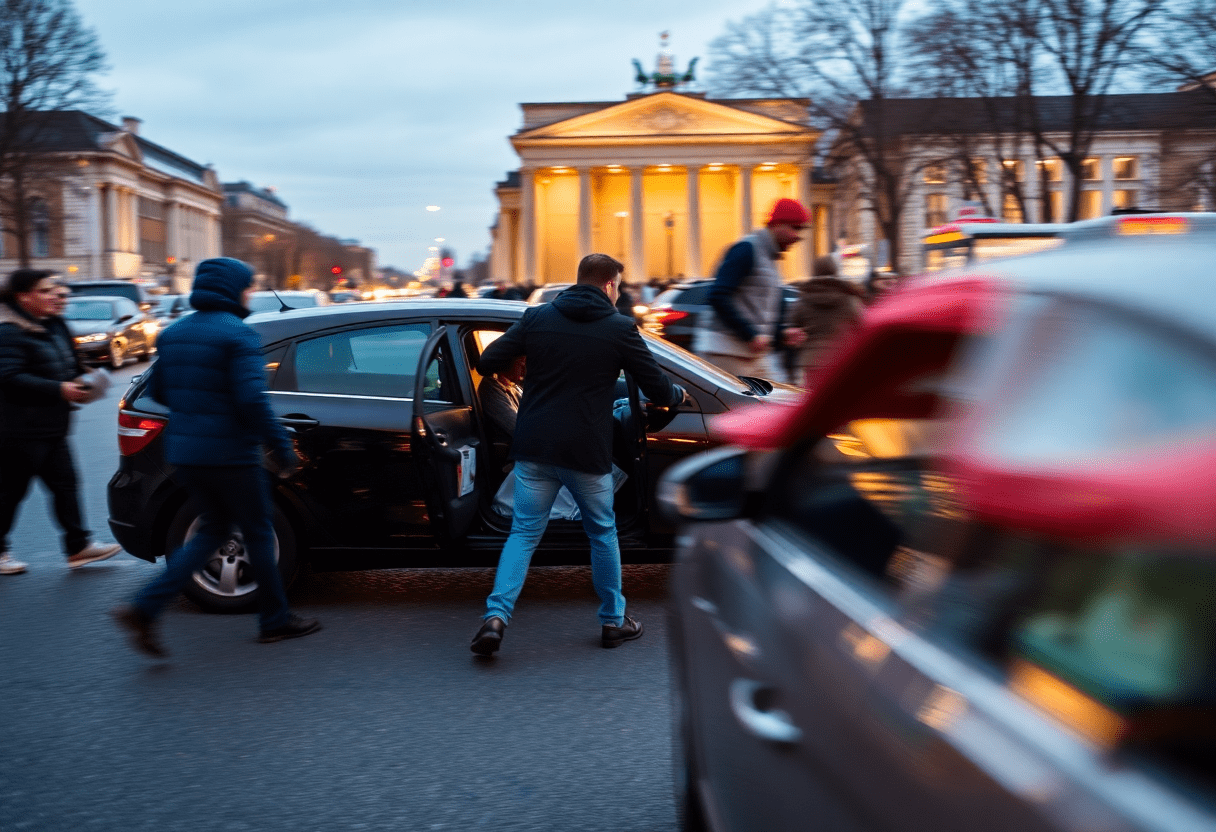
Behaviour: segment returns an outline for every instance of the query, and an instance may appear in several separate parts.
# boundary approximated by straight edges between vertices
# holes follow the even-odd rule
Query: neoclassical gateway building
[[[764,223],[773,203],[782,196],[799,199],[812,213],[814,227],[807,244],[795,247],[782,265],[787,280],[809,276],[812,257],[829,252],[828,193],[811,184],[812,150],[821,133],[807,124],[807,101],[800,99],[707,99],[704,93],[677,92],[677,76],[665,74],[662,53],[652,92],[631,94],[619,102],[524,103],[522,128],[509,138],[522,165],[496,186],[499,208],[492,234],[491,277],[516,282],[573,282],[578,259],[592,251],[610,254],[625,263],[627,280],[710,276],[725,249],[742,234]]]

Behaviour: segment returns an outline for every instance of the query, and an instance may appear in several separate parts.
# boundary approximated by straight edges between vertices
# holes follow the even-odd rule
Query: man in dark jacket
[[[90,543],[90,532],[84,528],[78,495],[78,483],[67,438],[73,406],[90,400],[89,388],[80,380],[85,371],[75,350],[73,338],[61,316],[69,292],[51,271],[23,269],[11,273],[0,297],[0,574],[20,574],[28,566],[8,553],[7,539],[20,505],[34,476],[40,478],[51,493],[56,520],[63,532],[63,545],[69,568],[109,558],[122,549],[116,544]]]
[[[551,507],[560,488],[565,485],[576,499],[591,546],[592,579],[600,600],[601,644],[610,648],[642,636],[642,624],[625,615],[625,600],[621,592],[621,568],[613,505],[612,459],[613,411],[616,383],[622,369],[632,374],[648,399],[661,406],[677,406],[687,395],[661,371],[631,319],[618,314],[614,305],[623,266],[605,254],[590,254],[578,264],[577,284],[559,294],[551,303],[531,308],[502,336],[487,347],[477,366],[482,375],[504,372],[518,355],[527,356],[527,375],[510,455],[517,465],[512,531],[500,556],[493,589],[481,627],[470,645],[473,652],[487,657],[497,651],[525,579],[529,561],[546,528]]]
[[[266,391],[260,339],[244,322],[253,273],[248,264],[229,258],[203,260],[197,267],[190,303],[198,312],[174,323],[158,339],[159,360],[152,366],[148,389],[152,397],[171,409],[164,440],[166,460],[176,468],[174,476],[203,507],[199,531],[168,558],[166,571],[141,589],[131,604],[113,611],[118,624],[128,630],[137,649],[155,656],[165,655],[154,624],[162,611],[213,553],[229,539],[233,524],[242,532],[245,551],[257,581],[260,601],[260,642],[271,642],[308,635],[321,629],[320,622],[291,615],[276,562],[270,483],[262,464],[264,447],[281,472],[290,472],[299,462],[288,434],[274,416]]]

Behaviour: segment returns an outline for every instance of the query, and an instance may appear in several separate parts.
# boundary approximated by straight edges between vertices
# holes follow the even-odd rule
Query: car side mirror
[[[118,318],[117,323],[124,323],[134,318],[135,316],[131,314],[126,314]]]
[[[736,447],[726,446],[699,454],[674,465],[665,473],[658,487],[657,498],[662,513],[669,522],[734,519],[743,516],[747,502],[746,473],[746,451]]]

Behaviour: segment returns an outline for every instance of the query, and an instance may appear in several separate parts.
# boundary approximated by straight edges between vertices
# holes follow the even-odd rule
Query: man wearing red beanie
[[[783,345],[799,346],[806,336],[800,328],[783,326],[785,315],[782,279],[776,262],[784,252],[800,240],[809,220],[808,212],[796,199],[782,198],[775,203],[766,227],[748,234],[728,250],[717,270],[708,300],[714,312],[697,328],[693,346],[697,353],[723,369],[736,375],[780,380],[783,376],[773,354]]]

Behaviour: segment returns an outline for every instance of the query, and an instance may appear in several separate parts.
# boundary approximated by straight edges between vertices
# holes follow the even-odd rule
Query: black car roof
[[[399,301],[355,304],[338,304],[289,310],[285,312],[265,312],[252,315],[245,320],[262,336],[264,343],[269,344],[310,332],[355,324],[422,317],[470,316],[509,321],[515,320],[530,307],[525,302],[474,298],[460,299],[440,299],[419,298]]]

